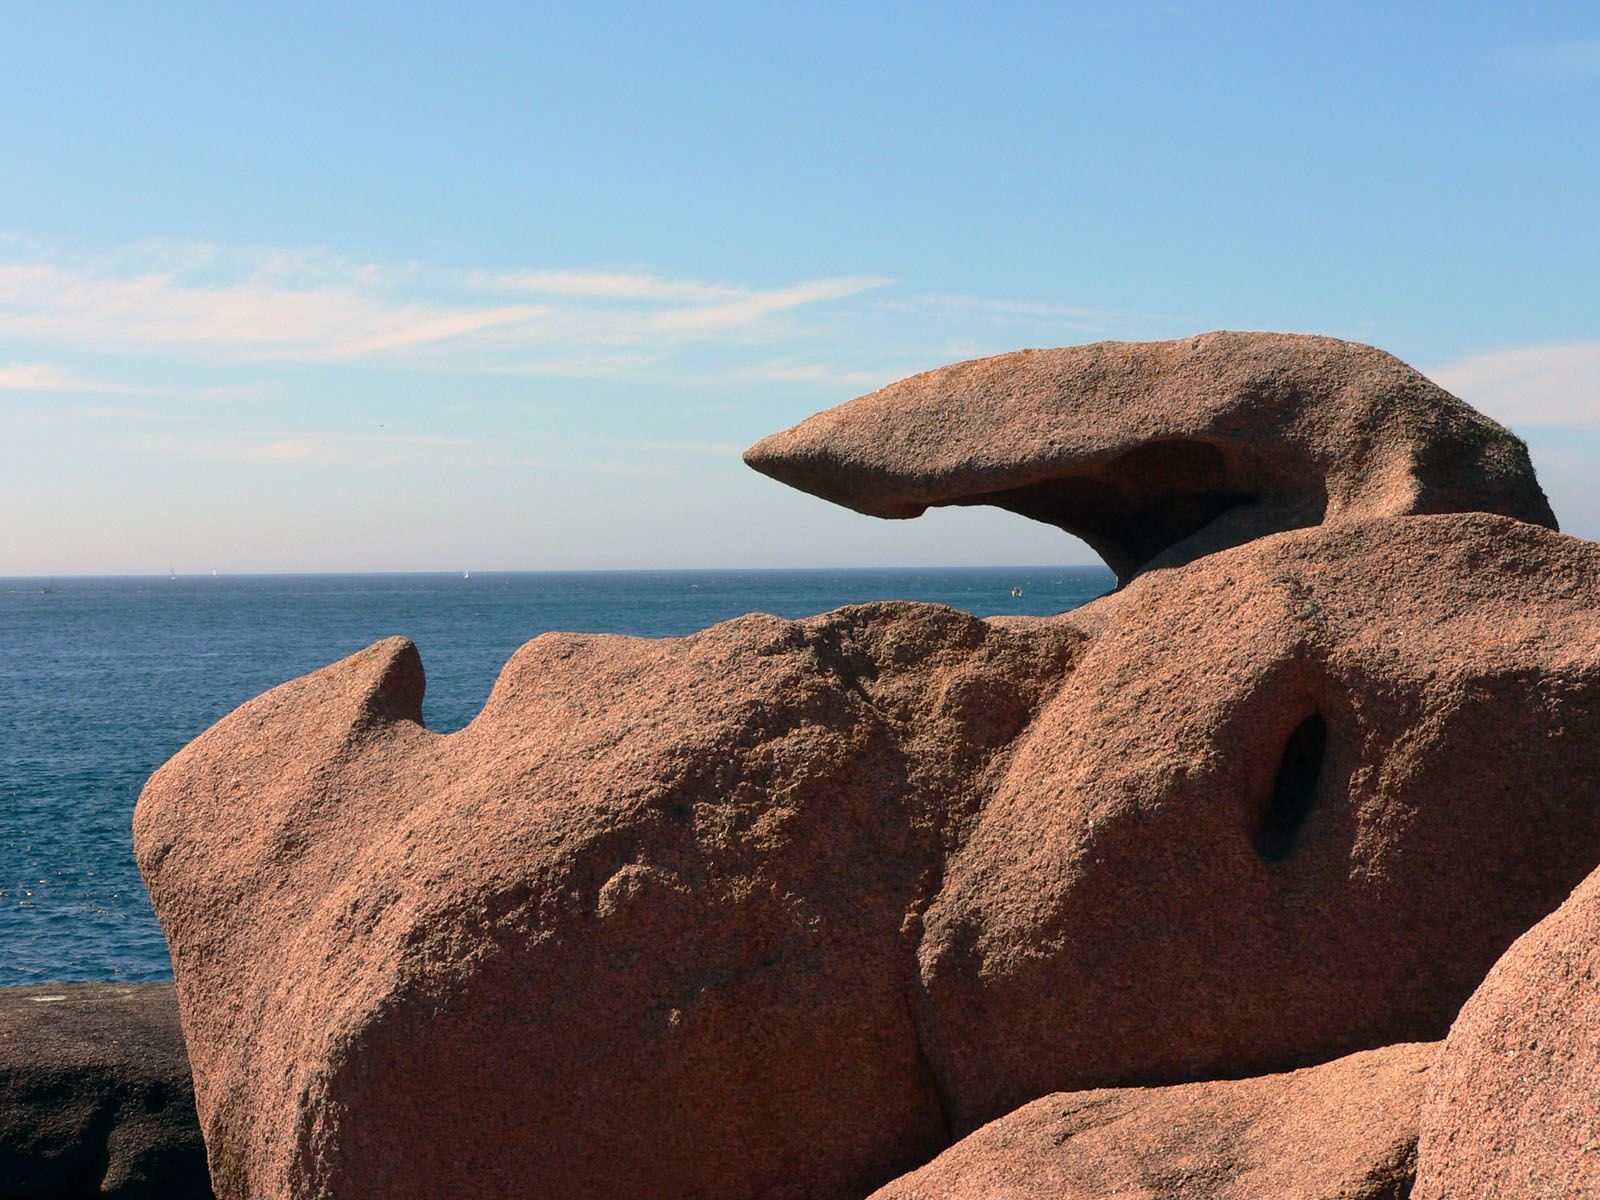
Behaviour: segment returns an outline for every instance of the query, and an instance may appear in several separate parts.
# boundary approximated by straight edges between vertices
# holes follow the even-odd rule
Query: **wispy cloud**
[[[839,388],[849,388],[861,392],[873,391],[901,378],[927,368],[927,363],[920,366],[903,364],[872,368],[852,367],[829,362],[766,361],[722,372],[721,379],[734,382],[748,382],[753,384],[798,383],[816,384]]]
[[[611,473],[638,472],[656,474],[680,470],[668,461],[675,458],[714,459],[737,465],[743,446],[732,442],[673,440],[597,440],[568,446],[569,453],[557,460],[546,456],[548,448],[537,444],[511,445],[504,439],[426,434],[395,434],[323,429],[259,429],[221,434],[195,434],[183,432],[135,433],[124,442],[129,451],[143,456],[179,459],[185,463],[208,462],[251,467],[381,469],[422,465],[434,468],[444,466],[537,468],[547,470],[595,470]],[[627,458],[615,457],[617,450],[627,451]]]
[[[1427,372],[1434,380],[1495,419],[1511,427],[1564,427],[1600,431],[1600,342],[1585,342],[1503,350],[1476,355]]]
[[[70,389],[76,386],[69,375],[60,368],[50,364],[34,363],[30,364],[13,364],[0,368],[0,391],[57,391]]]
[[[629,272],[553,270],[489,272],[480,270],[467,273],[466,282],[478,289],[553,296],[619,300],[638,300],[672,303],[717,303],[737,298],[747,293],[742,289],[723,284],[667,279],[642,271]]]
[[[131,395],[149,394],[155,389],[85,375],[56,364],[35,362],[0,366],[0,392],[35,392]],[[215,394],[223,389],[184,389],[189,395]]]
[[[1070,305],[940,293],[906,294],[887,278],[862,272],[763,285],[670,276],[640,265],[589,270],[490,268],[354,259],[328,250],[150,240],[92,256],[67,256],[16,237],[0,236],[0,343],[22,362],[0,369],[0,391],[150,392],[187,400],[224,399],[217,386],[281,386],[282,377],[253,368],[337,366],[532,380],[625,380],[632,384],[726,392],[748,386],[752,398],[773,389],[803,390],[823,400],[844,399],[946,361],[1016,348],[1158,331],[1165,320]]]
[[[490,273],[351,263],[323,253],[154,243],[84,264],[41,260],[0,262],[0,336],[84,349],[195,355],[210,360],[381,360],[466,365],[473,355],[511,366],[517,359],[548,359],[553,348],[569,359],[574,346],[661,348],[689,341],[751,335],[777,315],[822,305],[886,285],[886,279],[862,276],[818,279],[767,289],[666,278],[645,272],[530,271]]]
[[[452,462],[483,464],[514,461],[503,444],[477,439],[424,435],[393,435],[331,430],[256,430],[217,435],[173,433],[140,435],[130,440],[130,446],[140,455],[178,458],[188,463],[209,462],[255,466],[381,468],[427,463],[433,466]]]
[[[730,442],[658,441],[636,443],[647,452],[656,453],[719,458],[736,461],[744,448],[741,444]]]

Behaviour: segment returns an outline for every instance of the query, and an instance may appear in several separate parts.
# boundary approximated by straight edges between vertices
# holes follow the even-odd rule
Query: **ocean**
[[[997,569],[695,571],[104,578],[0,579],[0,984],[171,979],[170,958],[131,856],[130,822],[140,787],[167,758],[239,704],[286,680],[314,670],[392,634],[416,641],[427,673],[424,720],[435,731],[458,730],[478,712],[501,667],[521,643],[551,629],[675,637],[753,610],[795,619],[865,600],[904,599],[940,602],[982,616],[1011,613],[1044,615],[1069,609],[1112,589],[1112,575],[1101,566]]]

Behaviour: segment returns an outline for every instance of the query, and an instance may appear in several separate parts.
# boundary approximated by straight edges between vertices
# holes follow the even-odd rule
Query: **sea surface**
[[[753,610],[794,618],[869,600],[908,599],[943,603],[977,614],[1054,614],[1110,591],[1113,577],[1100,566],[1001,569],[714,571],[100,578],[0,579],[0,984],[169,979],[171,968],[165,944],[133,862],[130,835],[132,810],[145,779],[173,753],[241,703],[286,680],[310,672],[392,634],[416,641],[428,675],[423,715],[429,728],[446,732],[461,728],[479,711],[501,667],[521,643],[551,629],[675,637]]]

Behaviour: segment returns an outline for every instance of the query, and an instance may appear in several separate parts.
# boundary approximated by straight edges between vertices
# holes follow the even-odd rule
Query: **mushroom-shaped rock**
[[[794,622],[750,615],[681,640],[545,635],[519,650],[471,726],[438,736],[418,723],[422,678],[415,650],[398,638],[249,702],[190,745],[151,778],[135,811],[135,851],[171,948],[213,1178],[222,1199],[317,1196],[832,1198],[866,1195],[984,1123],[1051,1092],[1262,1074],[1401,1040],[1436,1039],[1504,947],[1564,898],[1600,856],[1600,547],[1503,517],[1477,514],[1394,518],[1287,532],[1140,579],[1098,605],[1099,617],[984,622],[934,605],[873,605]]]
[[[1023,350],[921,373],[829,410],[759,442],[744,454],[748,465],[783,482],[871,516],[916,517],[929,506],[989,504],[1058,526],[1093,546],[1123,583],[1147,566],[1172,565],[1273,532],[1342,520],[1413,514],[1484,511],[1556,528],[1521,441],[1386,352],[1326,337],[1216,331],[1176,342],[1104,342],[1071,348]]]
[[[972,1133],[926,1165],[874,1193],[871,1200],[1095,1200],[1136,1197],[1154,1200],[1405,1200],[1415,1172],[1419,1104],[1426,1074],[1436,1051],[1434,1044],[1399,1044],[1283,1074],[1155,1088],[1108,1089],[1054,1094],[1031,1102]]]
[[[1430,1080],[1423,1112],[1416,1200],[1457,1200],[1466,1196],[1505,1200],[1600,1200],[1600,871],[1585,880],[1562,906],[1524,935],[1502,957],[1456,1018]]]

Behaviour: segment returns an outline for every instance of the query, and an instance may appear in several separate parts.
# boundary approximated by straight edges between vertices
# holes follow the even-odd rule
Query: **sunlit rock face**
[[[221,1196],[659,1196],[858,1195],[933,1155],[948,1139],[938,1088],[917,1033],[915,958],[906,919],[935,890],[944,849],[999,777],[1007,747],[1065,675],[1085,639],[1062,622],[1020,635],[934,605],[877,605],[793,623],[754,615],[675,641],[545,635],[517,652],[478,719],[456,735],[434,736],[418,723],[422,672],[411,644],[397,638],[250,702],[179,754],[148,783],[135,817],[138,852],[172,947],[213,1170]]]
[[[1436,1039],[1502,948],[1563,898],[1600,855],[1600,546],[1504,518],[1476,514],[1389,519],[1285,533],[1142,578],[1100,604],[1116,608],[1060,689],[1016,742],[1006,774],[946,863],[942,888],[922,916],[918,960],[934,1068],[948,1088],[955,1127],[965,1130],[1049,1090],[1252,1074],[1394,1041]]]
[[[1455,1200],[1460,1197],[1493,1196],[1497,1200],[1600,1199],[1600,932],[1600,873],[1588,877],[1558,909],[1515,942],[1460,1011],[1445,1042],[1422,1109],[1416,1197],[1420,1200]]]
[[[1148,566],[1177,564],[1270,533],[1329,522],[1408,514],[1483,511],[1556,527],[1522,442],[1394,357],[1371,347],[1324,337],[1262,333],[1216,332],[1174,341],[1145,343],[1105,342],[1069,348],[1020,351],[947,366],[902,380],[765,438],[745,453],[747,464],[781,481],[861,512],[882,517],[914,517],[930,506],[987,504],[1058,526],[1090,543],[1124,582]]]
[[[1347,1056],[1326,1064],[1249,1079],[1199,1082],[1159,1088],[1110,1088],[1051,1094],[1015,1109],[953,1145],[928,1164],[872,1194],[874,1200],[1129,1200],[1406,1200],[1415,1174],[1419,1102],[1437,1044],[1402,1043]]]
[[[1116,594],[1060,618],[979,620],[935,605],[870,604],[796,622],[751,615],[678,640],[547,634],[519,650],[473,724],[445,737],[421,727],[422,664],[398,638],[251,701],[194,742],[151,778],[134,816],[137,857],[171,945],[213,1176],[220,1196],[459,1197],[858,1197],[927,1161],[958,1137],[1042,1095],[1074,1089],[1220,1078],[1302,1066],[1389,1041],[1437,1038],[1497,955],[1600,862],[1600,547],[1507,516],[1349,514],[1143,573]],[[1482,423],[1481,494],[1514,490],[1520,444],[1464,409],[1439,429]],[[1418,441],[1414,462],[1441,461],[1438,445]]]

